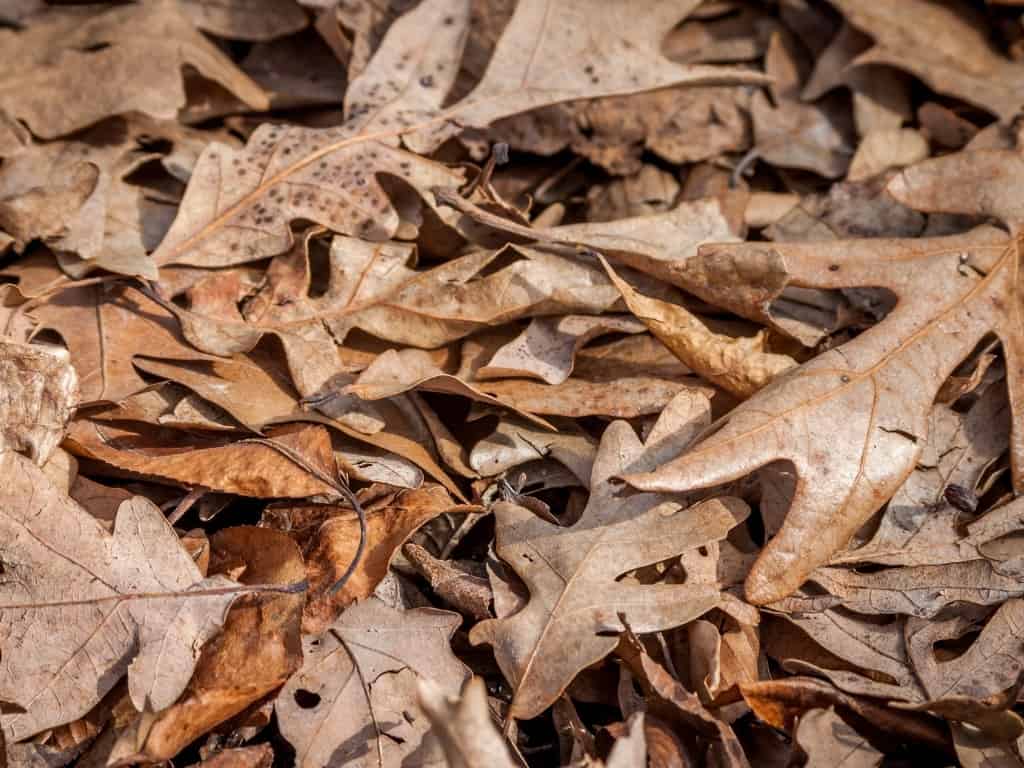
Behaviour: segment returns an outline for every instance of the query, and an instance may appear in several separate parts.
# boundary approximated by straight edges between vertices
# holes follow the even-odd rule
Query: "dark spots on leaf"
[[[840,376],[840,381],[844,384],[850,383],[851,379],[848,375],[844,374]]]
[[[584,73],[592,76],[594,73],[594,66],[589,64],[584,67]]]
[[[286,147],[282,150],[282,154],[286,156],[290,154],[292,150],[291,147]]]
[[[321,703],[321,696],[311,691],[304,689],[297,689],[294,693],[295,702],[301,709],[314,709]]]
[[[232,242],[230,246],[230,251],[232,252],[236,252],[240,249],[239,243],[235,242]]]
[[[841,269],[840,265],[836,264],[831,264],[828,268],[830,272],[837,272]]]
[[[419,81],[420,85],[425,88],[430,88],[434,86],[434,79],[432,75],[426,75],[421,77]]]
[[[444,26],[452,26],[455,21],[454,17],[449,15],[443,18],[442,22]]]
[[[409,161],[404,161],[400,163],[400,165],[401,170],[408,171],[411,169],[411,165]]]

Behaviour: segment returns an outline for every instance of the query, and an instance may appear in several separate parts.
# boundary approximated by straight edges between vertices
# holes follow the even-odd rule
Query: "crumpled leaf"
[[[602,263],[613,283],[622,295],[631,311],[688,367],[711,382],[741,398],[751,396],[778,375],[796,366],[796,362],[788,356],[764,351],[763,333],[750,337],[731,338],[710,329],[683,306],[662,301],[642,295],[619,277],[607,262],[602,259]]]
[[[420,751],[430,723],[417,704],[417,686],[420,679],[429,679],[450,695],[457,694],[469,673],[449,650],[449,639],[461,620],[457,615],[433,609],[398,611],[374,598],[352,606],[322,635],[303,638],[304,661],[301,669],[288,681],[276,700],[275,708],[281,732],[296,750],[295,764],[304,768],[330,768],[335,766],[430,765],[441,757]],[[413,763],[402,763],[416,753]]]
[[[310,219],[343,234],[387,240],[398,231],[399,216],[376,175],[385,172],[419,189],[458,186],[462,176],[458,172],[397,147],[400,139],[416,151],[427,152],[467,125],[481,127],[508,115],[548,104],[615,93],[641,91],[677,84],[732,80],[761,81],[760,74],[715,68],[679,66],[663,58],[656,48],[662,34],[690,9],[660,0],[648,0],[651,7],[641,14],[631,9],[628,24],[616,6],[600,6],[600,11],[584,3],[529,0],[519,3],[495,51],[483,79],[468,97],[445,109],[440,108],[455,79],[462,52],[469,5],[465,0],[428,0],[397,20],[389,29],[376,56],[346,91],[346,123],[336,128],[314,129],[265,125],[256,130],[240,153],[214,143],[200,157],[174,224],[154,256],[159,264],[191,264],[210,267],[255,260],[286,251],[293,241],[288,224],[298,218]],[[573,32],[584,18],[590,31],[585,40]],[[561,88],[552,91],[549,78],[557,70]],[[429,48],[431,56],[412,56]]]
[[[926,240],[914,241],[916,250],[895,240],[880,255],[877,240],[800,245],[717,247],[707,260],[743,270],[745,262],[771,260],[798,275],[798,284],[821,289],[866,285],[886,288],[898,295],[897,305],[882,322],[840,347],[827,352],[780,378],[731,412],[717,430],[684,455],[653,472],[629,475],[626,481],[641,490],[675,492],[727,482],[778,459],[790,461],[797,471],[796,489],[784,524],[759,557],[746,580],[746,598],[757,605],[774,601],[794,591],[820,565],[846,544],[859,527],[897,490],[915,466],[927,436],[930,407],[943,381],[983,337],[994,331],[1004,343],[1008,359],[1011,404],[1018,413],[1021,356],[1016,351],[1024,336],[1015,312],[1007,310],[1020,302],[1015,275],[1020,255],[1017,241],[970,246],[968,251],[927,250]],[[1024,465],[1024,437],[1015,434],[1010,449],[1016,485],[1021,485]],[[840,458],[831,449],[837,443],[851,448]],[[965,261],[978,267],[964,271]]]
[[[24,453],[39,466],[43,466],[57,448],[79,401],[78,377],[64,354],[58,350],[40,346],[22,344],[0,337],[0,451],[16,451]]]
[[[0,718],[7,737],[16,741],[82,716],[127,673],[132,701],[138,710],[158,711],[172,704],[190,680],[201,645],[219,630],[229,606],[246,589],[223,577],[204,579],[157,507],[142,496],[121,503],[112,536],[93,517],[53,486],[31,462],[11,451],[0,452],[0,476],[7,478],[0,490],[0,526],[3,530],[5,572],[9,578],[0,585],[3,661],[0,697],[22,709]]]
[[[516,687],[509,714],[516,718],[534,717],[552,703],[580,670],[611,652],[617,643],[612,632],[622,629],[621,612],[637,631],[651,631],[679,625],[713,608],[719,601],[717,585],[647,585],[615,580],[620,574],[720,539],[749,513],[745,505],[737,499],[712,500],[687,509],[671,498],[646,493],[617,497],[611,478],[629,467],[651,466],[667,447],[655,440],[645,448],[626,422],[614,422],[604,433],[593,468],[588,505],[577,523],[565,529],[541,519],[528,509],[508,502],[496,503],[496,552],[524,579],[532,594],[525,608],[512,616],[478,623],[470,633],[472,643],[490,643],[505,676]]]
[[[51,10],[44,19],[20,31],[0,30],[0,44],[9,58],[0,89],[0,108],[11,116],[25,121],[35,135],[48,139],[67,134],[112,115],[138,111],[158,119],[173,119],[186,101],[182,70],[186,65],[233,93],[250,107],[261,110],[269,106],[263,91],[193,27],[174,0],[155,0],[147,3],[109,8]],[[60,98],[40,98],[40,94],[60,94]]]

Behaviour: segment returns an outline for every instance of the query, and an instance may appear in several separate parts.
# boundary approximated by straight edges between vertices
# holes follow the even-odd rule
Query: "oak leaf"
[[[0,638],[4,662],[0,675],[0,697],[21,709],[2,718],[4,732],[15,741],[82,716],[127,673],[131,699],[137,709],[152,712],[166,708],[180,695],[191,677],[200,646],[219,630],[230,604],[246,589],[223,577],[204,578],[155,504],[140,496],[121,503],[112,536],[93,517],[49,483],[40,470],[18,453],[0,452],[0,475],[6,479],[0,491],[0,528],[3,532],[5,581],[0,586]]]
[[[304,666],[288,681],[276,701],[275,708],[282,734],[296,749],[296,765],[305,768],[324,768],[337,766],[430,765],[440,756],[420,749],[430,724],[416,703],[418,680],[429,678],[450,694],[456,694],[469,674],[449,649],[449,640],[460,620],[457,615],[433,609],[398,611],[373,598],[349,607],[322,636],[309,635],[303,639]]]
[[[507,502],[496,503],[496,552],[523,578],[531,592],[526,608],[505,618],[481,622],[471,630],[471,642],[491,644],[503,672],[516,689],[509,713],[516,718],[531,718],[552,704],[580,670],[611,652],[616,644],[615,631],[622,629],[621,612],[638,632],[679,626],[713,607],[720,601],[717,585],[645,585],[616,579],[623,573],[723,538],[748,512],[746,505],[735,499],[716,500],[685,509],[675,499],[655,494],[616,494],[611,478],[630,467],[651,466],[666,446],[655,442],[645,448],[627,423],[619,421],[609,426],[603,435],[591,476],[590,499],[579,521],[566,529],[544,520],[526,508]]]
[[[946,251],[941,238],[932,246],[922,239],[902,247],[900,241],[890,241],[878,256],[879,244],[869,240],[814,244],[716,246],[703,250],[703,260],[742,275],[748,263],[775,261],[796,285],[829,289],[864,285],[885,288],[897,295],[897,306],[875,327],[781,377],[724,417],[718,428],[687,453],[653,472],[628,475],[627,482],[644,491],[679,492],[734,480],[775,460],[791,461],[797,476],[795,493],[783,526],[767,545],[746,579],[747,598],[760,605],[792,594],[813,571],[847,543],[859,527],[890,498],[914,468],[927,437],[929,412],[943,381],[988,333],[996,333],[1007,351],[1011,403],[1019,413],[1021,356],[1017,350],[1024,337],[1016,309],[1021,299],[1016,281],[1021,243],[1011,240]],[[1010,446],[1016,487],[1024,484],[1024,436],[1016,434]],[[831,448],[838,442],[851,449],[838,458]]]
[[[11,116],[25,121],[36,136],[52,138],[78,130],[109,116],[137,111],[158,119],[173,119],[186,100],[182,69],[187,65],[237,95],[249,106],[260,110],[268,105],[264,92],[232,63],[230,59],[193,27],[174,0],[154,0],[145,3],[98,10],[81,8],[54,10],[22,31],[0,30],[0,43],[9,59],[0,87],[0,108]],[[40,98],[40,94],[60,94],[60,98]]]
[[[527,0],[519,3],[478,86],[462,100],[444,109],[442,105],[455,80],[466,34],[470,4],[464,0],[428,0],[394,22],[367,68],[350,84],[346,96],[347,122],[336,128],[318,129],[264,125],[255,131],[244,150],[236,152],[214,143],[200,157],[174,224],[153,256],[159,264],[191,264],[210,267],[255,260],[286,251],[293,241],[288,223],[301,217],[341,233],[380,240],[396,235],[400,217],[376,175],[389,174],[420,190],[458,185],[462,174],[399,147],[400,140],[417,152],[428,152],[467,126],[482,127],[504,116],[549,104],[616,93],[643,91],[682,83],[697,84],[727,80],[759,82],[762,76],[737,70],[677,65],[662,57],[657,48],[661,36],[696,3],[682,9],[663,0],[646,0],[643,11],[622,9],[609,5],[595,8],[586,3]],[[579,25],[586,21],[588,35],[578,35]],[[556,72],[560,89],[549,85]]]

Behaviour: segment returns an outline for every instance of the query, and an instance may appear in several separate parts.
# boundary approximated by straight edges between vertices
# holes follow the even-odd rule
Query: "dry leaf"
[[[304,640],[304,666],[287,682],[275,704],[280,730],[296,750],[296,765],[306,767],[396,765],[416,753],[414,765],[428,765],[439,758],[419,751],[430,724],[417,705],[417,686],[420,679],[430,679],[450,695],[457,694],[468,674],[448,648],[449,639],[460,621],[456,615],[432,609],[399,612],[372,598],[349,608],[322,636],[307,636]]]
[[[617,275],[603,258],[602,263],[613,283],[622,295],[631,311],[688,367],[711,382],[741,398],[749,397],[777,376],[794,367],[797,363],[788,356],[764,352],[764,336],[731,338],[711,330],[698,318],[682,306],[643,296]]]
[[[894,5],[864,5],[853,0],[829,0],[853,25],[875,38],[875,46],[855,60],[856,64],[880,63],[909,71],[938,92],[951,95],[986,109],[1000,118],[1009,119],[1021,106],[1020,94],[1024,84],[1024,66],[1008,59],[993,49],[981,20],[973,8],[959,1],[940,3],[912,0]]]
[[[39,466],[43,466],[54,452],[62,439],[79,401],[78,377],[61,350],[22,344],[0,337],[0,443],[0,451],[22,451]]]
[[[193,27],[173,0],[157,0],[143,4],[111,8],[54,10],[23,31],[3,30],[0,34],[4,50],[9,56],[9,65],[0,88],[0,106],[8,115],[25,121],[37,137],[52,138],[78,130],[111,115],[138,111],[158,119],[173,119],[186,101],[182,70],[186,65],[235,94],[252,108],[263,109],[268,105],[263,91]],[[40,94],[60,94],[60,98],[40,98]]]
[[[10,451],[0,453],[0,476],[7,478],[2,497],[6,568],[18,577],[3,583],[4,675],[0,682],[2,697],[22,710],[2,717],[3,728],[10,738],[18,740],[82,716],[127,672],[132,700],[138,709],[153,712],[168,707],[181,694],[191,676],[200,646],[218,631],[230,604],[246,589],[223,577],[204,579],[159,510],[144,497],[135,497],[120,506],[113,535],[70,499],[55,489],[31,462]]]
[[[200,0],[182,0],[182,10],[198,28],[222,37],[253,41],[268,40],[297,32],[308,24],[306,13],[292,0],[230,0],[211,3]]]
[[[201,650],[193,678],[183,696],[151,723],[137,723],[138,733],[130,728],[120,741],[134,759],[149,762],[168,760],[212,727],[234,716],[282,685],[301,664],[300,622],[305,595],[283,590],[282,594],[243,596],[232,605],[221,633]],[[285,534],[262,528],[238,526],[215,533],[211,539],[214,567],[219,572],[242,570],[237,579],[244,585],[278,585],[286,587],[302,583],[305,577],[301,553]]]
[[[883,755],[876,750],[862,737],[836,714],[834,708],[830,707],[826,709],[813,709],[801,716],[795,734],[795,740],[808,756],[807,768],[830,768],[837,766],[844,768],[875,768],[881,764]]]
[[[625,422],[614,422],[606,431],[594,463],[589,504],[577,524],[563,529],[512,503],[497,503],[496,552],[523,578],[532,596],[524,610],[504,619],[484,621],[470,632],[473,643],[490,643],[505,675],[516,688],[510,711],[515,718],[533,717],[551,704],[580,670],[611,652],[617,641],[612,632],[622,629],[621,612],[638,632],[674,627],[698,616],[718,604],[718,590],[715,586],[646,585],[615,580],[620,574],[723,538],[749,512],[740,500],[718,500],[685,509],[670,497],[648,494],[617,496],[611,478],[630,467],[640,467],[657,459],[659,444],[644,446]]]
[[[771,461],[788,460],[796,467],[797,485],[785,524],[766,547],[746,579],[747,598],[758,605],[780,599],[798,588],[816,566],[827,561],[901,485],[914,467],[927,437],[929,411],[942,382],[985,335],[994,332],[1004,341],[1011,368],[1018,365],[1016,345],[1023,337],[1014,313],[1005,310],[1018,302],[1015,278],[1020,246],[1012,241],[960,250],[916,251],[890,245],[889,258],[875,256],[878,246],[871,241],[844,241],[810,247],[802,245],[744,246],[733,252],[725,245],[708,254],[708,263],[742,271],[750,261],[756,271],[768,259],[795,271],[802,286],[824,288],[870,285],[887,288],[899,296],[897,305],[883,322],[839,348],[823,354],[786,375],[735,409],[717,430],[687,454],[653,472],[627,477],[639,489],[666,492],[688,490],[734,480]],[[1024,444],[1015,436],[1011,453],[1019,484],[1024,460]],[[828,459],[836,442],[859,447],[841,458]],[[1010,380],[1011,405],[1018,400],[1016,371]],[[908,379],[914,380],[912,401],[905,393]],[[791,434],[805,435],[796,443]]]
[[[485,686],[482,678],[474,677],[466,683],[458,697],[448,695],[443,687],[427,679],[419,681],[418,702],[432,725],[430,735],[440,743],[444,751],[446,765],[450,768],[473,768],[486,765],[495,768],[513,768],[516,764],[511,757],[501,735],[495,726],[488,706]]]

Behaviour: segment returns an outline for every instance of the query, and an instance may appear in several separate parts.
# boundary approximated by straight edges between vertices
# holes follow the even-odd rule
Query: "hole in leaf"
[[[294,698],[297,705],[304,709],[312,709],[318,706],[321,701],[321,697],[317,694],[311,691],[303,689],[297,689],[294,694]]]

